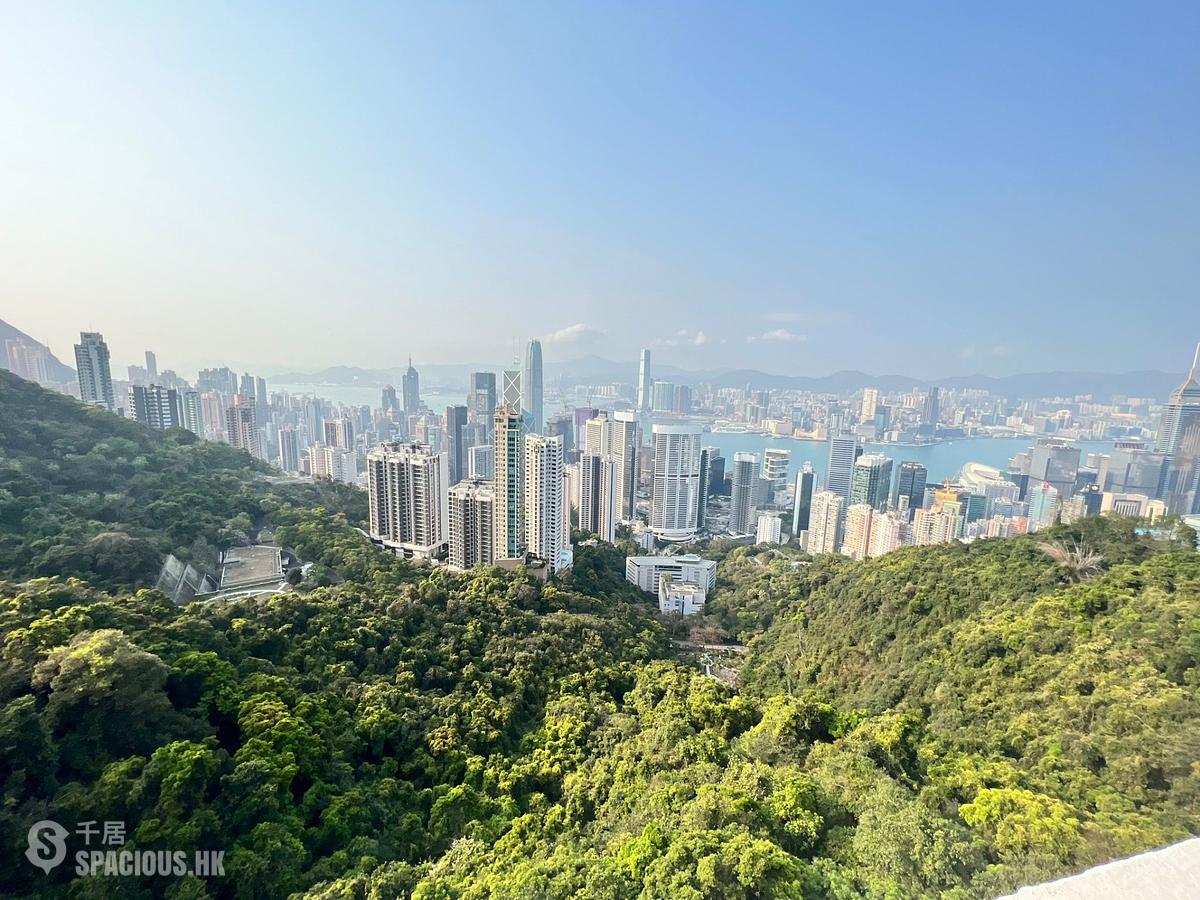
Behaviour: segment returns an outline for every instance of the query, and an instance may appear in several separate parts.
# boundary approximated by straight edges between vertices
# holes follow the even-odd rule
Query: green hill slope
[[[152,585],[164,555],[172,551],[185,558],[233,543],[244,542],[263,517],[266,497],[326,503],[365,515],[365,501],[353,493],[327,484],[313,489],[276,490],[260,479],[270,469],[244,452],[222,444],[202,441],[184,430],[158,432],[32,384],[0,370],[0,570],[12,577],[77,576],[103,587]]]
[[[576,569],[552,584],[490,568],[460,575],[413,566],[375,548],[352,526],[354,491],[340,513],[321,508],[320,488],[280,495],[246,455],[179,434],[157,434],[0,376],[0,821],[0,867],[9,896],[439,898],[846,898],[985,897],[1200,831],[1200,555],[1184,540],[1152,539],[1122,520],[1091,520],[1049,536],[1082,540],[1105,556],[1103,571],[1088,580],[1053,561],[1034,537],[907,550],[865,562],[725,549],[712,614],[752,639],[739,688],[725,685],[676,660],[653,604],[623,580],[623,555],[608,545],[578,548]],[[174,606],[154,590],[137,590],[153,557],[168,550],[231,537],[265,520],[281,542],[328,574],[275,597]],[[224,849],[224,878],[79,878],[69,864],[46,875],[25,860],[27,828],[37,820],[126,822],[128,849]],[[146,565],[112,564],[106,542],[143,544]]]

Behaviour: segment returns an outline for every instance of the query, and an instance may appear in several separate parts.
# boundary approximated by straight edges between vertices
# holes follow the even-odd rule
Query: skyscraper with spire
[[[528,432],[541,434],[544,426],[542,348],[539,340],[531,339],[527,344],[521,375],[521,393],[522,411]]]
[[[412,364],[412,359],[410,355],[407,368],[402,379],[402,393],[405,413],[409,415],[417,414],[420,409],[419,375],[417,371]]]
[[[1159,495],[1167,501],[1169,512],[1190,515],[1200,506],[1200,376],[1200,344],[1198,344],[1189,373],[1182,384],[1173,392],[1163,410],[1155,449],[1164,455],[1164,460]]]

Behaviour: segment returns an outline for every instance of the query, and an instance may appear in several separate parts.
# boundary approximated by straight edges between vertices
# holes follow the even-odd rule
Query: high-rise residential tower
[[[757,454],[746,452],[736,452],[733,457],[732,470],[732,492],[730,510],[729,530],[736,534],[748,534],[755,525],[757,518],[757,510],[755,500],[759,477],[759,460]]]
[[[368,453],[368,492],[371,537],[385,546],[401,551],[405,557],[427,559],[441,556],[446,549],[448,538],[448,463],[446,453],[435,453],[428,445],[411,442],[405,443],[395,442],[381,445]]]
[[[116,409],[110,366],[110,360],[108,347],[100,333],[81,332],[80,343],[74,345],[77,372],[80,389],[80,398],[85,404],[102,406],[115,413]]]
[[[526,552],[544,561],[552,575],[559,571],[563,561],[563,551],[569,547],[569,537],[566,532],[564,465],[561,438],[531,434],[524,437],[524,492],[523,515],[524,543]]]
[[[807,551],[813,555],[824,553],[835,553],[840,550],[842,543],[842,515],[845,504],[844,499],[837,493],[828,490],[819,492],[813,496]]]
[[[525,417],[527,431],[541,435],[544,425],[542,348],[539,340],[533,338],[527,343],[521,379],[522,412]]]
[[[468,408],[464,404],[446,407],[444,426],[447,440],[446,444],[450,484],[455,484],[467,476],[467,449],[464,443],[464,430],[467,426]]]
[[[495,499],[493,551],[497,559],[518,557],[524,553],[523,509],[524,497],[524,457],[522,419],[519,411],[506,403],[496,407],[493,419],[493,480]]]
[[[664,425],[656,424],[652,426],[654,464],[652,486],[650,527],[655,536],[664,541],[676,542],[689,540],[694,537],[697,529],[697,505],[700,501],[700,472],[702,441],[702,433],[699,425]]]
[[[449,489],[449,545],[448,562],[451,567],[463,570],[493,562],[494,517],[496,508],[494,487],[490,481],[472,479],[459,482]]]

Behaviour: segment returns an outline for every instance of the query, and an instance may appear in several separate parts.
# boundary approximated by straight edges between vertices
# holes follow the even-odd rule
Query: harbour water
[[[1031,437],[1018,438],[969,438],[918,446],[866,444],[864,452],[880,452],[894,460],[896,466],[903,461],[916,461],[926,466],[930,482],[953,477],[966,462],[977,462],[1004,470],[1013,455],[1030,447],[1035,440]],[[792,453],[789,474],[792,478],[806,460],[812,463],[819,485],[824,483],[827,460],[827,442],[783,437],[775,437],[753,432],[705,432],[704,445],[718,447],[725,458],[727,472],[734,453],[740,451],[754,452],[761,458],[767,447],[788,449]],[[376,407],[381,404],[381,390],[378,386],[336,385],[296,385],[269,383],[270,390],[313,395],[338,402]],[[432,410],[441,412],[447,405],[465,403],[465,391],[455,394],[448,391],[422,390],[422,398]],[[1090,442],[1076,442],[1081,449],[1081,463],[1089,452],[1106,452],[1112,448],[1111,442]],[[648,437],[650,423],[646,420],[643,425]]]

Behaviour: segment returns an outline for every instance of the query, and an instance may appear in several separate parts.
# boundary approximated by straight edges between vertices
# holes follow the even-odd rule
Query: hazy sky
[[[850,368],[928,376],[1067,368],[1183,370],[1200,328],[1200,3],[1179,3],[448,3],[393,4],[43,3],[11,0],[0,10],[0,316],[48,343],[65,360],[80,328],[103,331],[119,367],[155,348],[162,366],[188,371],[202,364],[325,366],[504,360],[517,337],[543,336],[548,360],[591,353],[632,358],[646,344],[664,361],[693,368],[741,365],[800,375]]]

